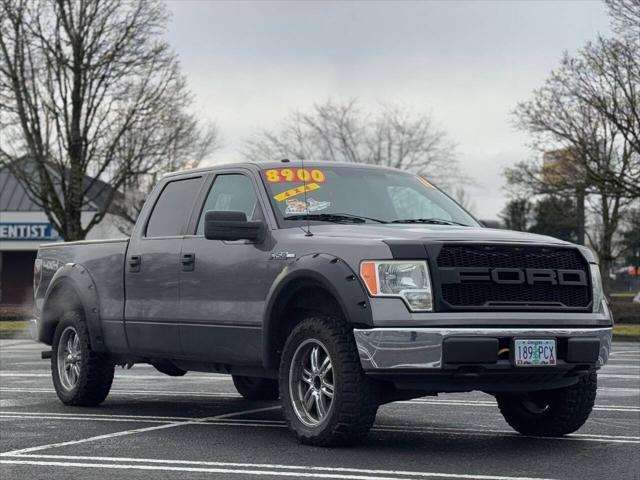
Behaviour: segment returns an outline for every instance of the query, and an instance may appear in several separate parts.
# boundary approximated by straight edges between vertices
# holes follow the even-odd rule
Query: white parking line
[[[1,459],[0,464],[34,465],[85,468],[122,469],[135,470],[210,473],[220,473],[230,475],[251,475],[274,476],[302,478],[331,478],[347,480],[387,480],[437,478],[480,480],[551,480],[539,478],[518,476],[518,477],[472,474],[455,474],[435,472],[412,472],[322,467],[297,466],[239,463],[236,468],[224,468],[225,463],[221,462],[221,466],[215,468],[216,462],[205,462],[213,466],[202,467],[180,466],[165,461],[162,465],[132,463],[142,459],[130,459],[116,460],[124,463],[95,463],[97,457],[84,457],[92,463],[64,461],[47,461],[31,460],[27,456],[8,459]],[[188,462],[187,464],[197,465],[204,462]]]
[[[111,395],[136,396],[146,395],[149,396],[162,396],[173,397],[178,396],[201,397],[206,397],[241,398],[240,394],[233,392],[191,392],[187,391],[171,392],[164,390],[126,390],[112,389],[109,394]],[[51,388],[37,387],[30,388],[12,387],[0,387],[0,393],[5,392],[32,393],[55,393],[55,390]]]
[[[185,425],[196,424],[209,421],[236,417],[242,415],[272,410],[281,407],[277,406],[261,408],[229,413],[210,417],[199,418],[188,421],[180,421],[156,426],[122,431],[76,440],[64,442],[48,444],[11,451],[6,453],[15,455],[48,449],[55,448],[101,440],[152,431],[177,427]],[[0,453],[0,457],[6,454]]]
[[[608,435],[582,434],[575,433],[560,437],[546,437],[522,435],[510,430],[491,429],[485,428],[479,430],[468,428],[440,427],[399,427],[391,425],[381,425],[373,429],[382,431],[406,433],[439,433],[472,436],[504,436],[523,439],[527,438],[547,441],[584,441],[602,443],[611,443],[640,444],[640,437]]]
[[[126,419],[138,421],[139,420],[157,420],[166,422],[181,421],[187,421],[194,420],[194,417],[180,416],[164,416],[142,415],[105,414],[93,413],[75,413],[53,412],[34,412],[12,411],[0,411],[1,416],[2,415],[42,416],[45,415],[64,418],[67,417],[100,417]]]
[[[472,428],[419,426],[409,425],[375,424],[371,431],[399,433],[419,433],[457,435],[474,437],[479,436],[487,436],[491,437],[502,436],[521,439],[526,438],[541,439],[545,441],[583,441],[605,443],[640,444],[640,436],[576,433],[561,437],[551,438],[547,437],[525,436],[510,430],[480,427]],[[15,415],[5,412],[0,414],[0,418],[19,418],[43,420],[62,420],[131,422],[150,423],[161,423],[174,422],[176,418],[184,419],[181,424],[197,424],[207,426],[253,427],[270,428],[287,428],[286,424],[283,420],[247,419],[212,417],[208,420],[185,417],[151,417],[141,416],[140,420],[136,420],[136,416],[124,415],[99,415],[85,414],[74,416],[57,416],[60,414],[44,414],[21,415],[17,411]],[[141,432],[159,428],[137,429]],[[10,452],[5,455],[14,454]]]
[[[112,389],[109,395],[130,396],[177,397],[212,398],[241,398],[240,394],[228,392],[191,392],[187,391],[171,392],[156,390],[126,390]],[[455,406],[496,407],[496,402],[491,400],[466,400],[448,399],[445,398],[441,399],[419,399],[395,402],[395,403],[412,404],[421,404]],[[598,411],[640,412],[640,407],[621,405],[596,405],[593,410]],[[4,392],[27,393],[55,393],[55,390],[50,388],[31,388],[9,387],[1,387],[0,393]],[[620,391],[634,393],[637,389],[624,389]],[[604,388],[605,391],[609,389]]]
[[[232,381],[231,376],[217,376],[193,375],[182,377],[178,380],[172,377],[160,374],[155,375],[141,374],[137,375],[129,374],[120,374],[116,373],[114,377],[114,381],[121,379],[133,379],[137,380],[141,379],[164,380],[169,380],[177,383],[189,380],[223,381]],[[32,373],[10,372],[0,372],[0,378],[5,377],[11,378],[15,377],[20,378],[22,377],[27,378],[51,378],[51,373]]]
[[[456,400],[444,400],[416,399],[417,400],[402,401],[397,403],[414,404],[443,405],[454,406],[467,406],[490,407],[496,407],[497,403],[493,401]],[[620,405],[598,405],[593,408],[596,411],[610,411],[633,412],[640,412],[640,407]]]
[[[28,420],[53,420],[76,421],[98,422],[131,423],[143,423],[162,424],[166,424],[167,420],[161,420],[141,419],[137,420],[133,419],[124,419],[109,417],[95,417],[73,416],[64,417],[58,416],[39,416],[17,415],[8,415],[4,413],[0,413],[0,420],[11,420],[15,419]]]
[[[624,374],[598,374],[598,378],[600,379],[604,378],[605,379],[611,378],[624,379],[629,379],[640,380],[640,375]]]
[[[626,387],[598,387],[598,392],[604,391],[605,392],[609,391],[616,392],[638,393],[640,393],[640,388]]]

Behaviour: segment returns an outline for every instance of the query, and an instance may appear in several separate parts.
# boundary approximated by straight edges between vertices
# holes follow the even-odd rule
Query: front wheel
[[[363,371],[351,329],[338,319],[327,317],[312,317],[304,320],[291,332],[285,344],[280,364],[280,395],[285,417],[290,428],[302,443],[321,446],[335,446],[355,443],[366,435],[374,422],[378,406],[375,386]]]
[[[115,365],[106,355],[94,352],[91,348],[88,330],[81,311],[71,311],[64,314],[57,326],[54,334],[51,364],[53,382],[57,394],[60,400],[67,405],[82,406],[94,406],[100,403],[107,397],[112,384]]]
[[[525,435],[551,437],[563,436],[579,429],[587,421],[595,402],[597,386],[597,374],[593,372],[582,376],[576,384],[559,389],[533,392],[515,395],[505,394],[496,395],[499,408],[507,423],[517,431]]]

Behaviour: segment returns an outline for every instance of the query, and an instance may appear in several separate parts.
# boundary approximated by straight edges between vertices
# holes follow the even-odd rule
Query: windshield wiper
[[[286,220],[300,220],[323,221],[337,223],[341,223],[345,222],[352,223],[364,223],[369,220],[380,223],[387,223],[385,221],[373,218],[341,213],[327,213],[323,214],[299,214],[282,217]]]
[[[351,218],[358,218],[372,221],[378,223],[389,223],[389,222],[379,219],[360,215],[356,215],[347,213],[335,213],[331,215],[334,215],[347,216]]]
[[[442,219],[436,218],[416,218],[412,219],[404,219],[394,220],[390,223],[415,223],[430,224],[449,225],[470,226],[465,224],[449,220]]]

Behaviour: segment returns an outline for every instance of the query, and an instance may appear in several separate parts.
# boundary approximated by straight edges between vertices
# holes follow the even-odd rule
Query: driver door
[[[249,365],[259,365],[261,361],[261,326],[266,297],[271,283],[270,278],[277,273],[270,273],[271,236],[268,232],[263,242],[209,240],[204,237],[204,214],[208,211],[243,211],[248,220],[264,220],[263,210],[257,194],[257,184],[248,171],[231,170],[217,173],[210,178],[207,191],[201,200],[202,206],[191,224],[192,232],[183,239],[181,256],[183,263],[180,274],[181,293],[180,298],[181,338],[185,354],[198,360]]]

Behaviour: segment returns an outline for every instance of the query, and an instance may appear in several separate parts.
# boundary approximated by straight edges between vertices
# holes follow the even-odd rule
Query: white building
[[[42,209],[30,199],[26,191],[6,167],[0,170],[0,304],[30,304],[32,299],[33,264],[39,244],[63,241],[53,227]],[[92,228],[86,238],[92,239],[112,238],[125,236],[117,227],[119,218],[107,213],[102,221]],[[88,203],[81,215],[83,225],[87,225],[98,209],[101,196],[97,195],[95,200]],[[99,181],[93,187],[98,191],[110,187]],[[86,177],[87,182],[92,179]]]

